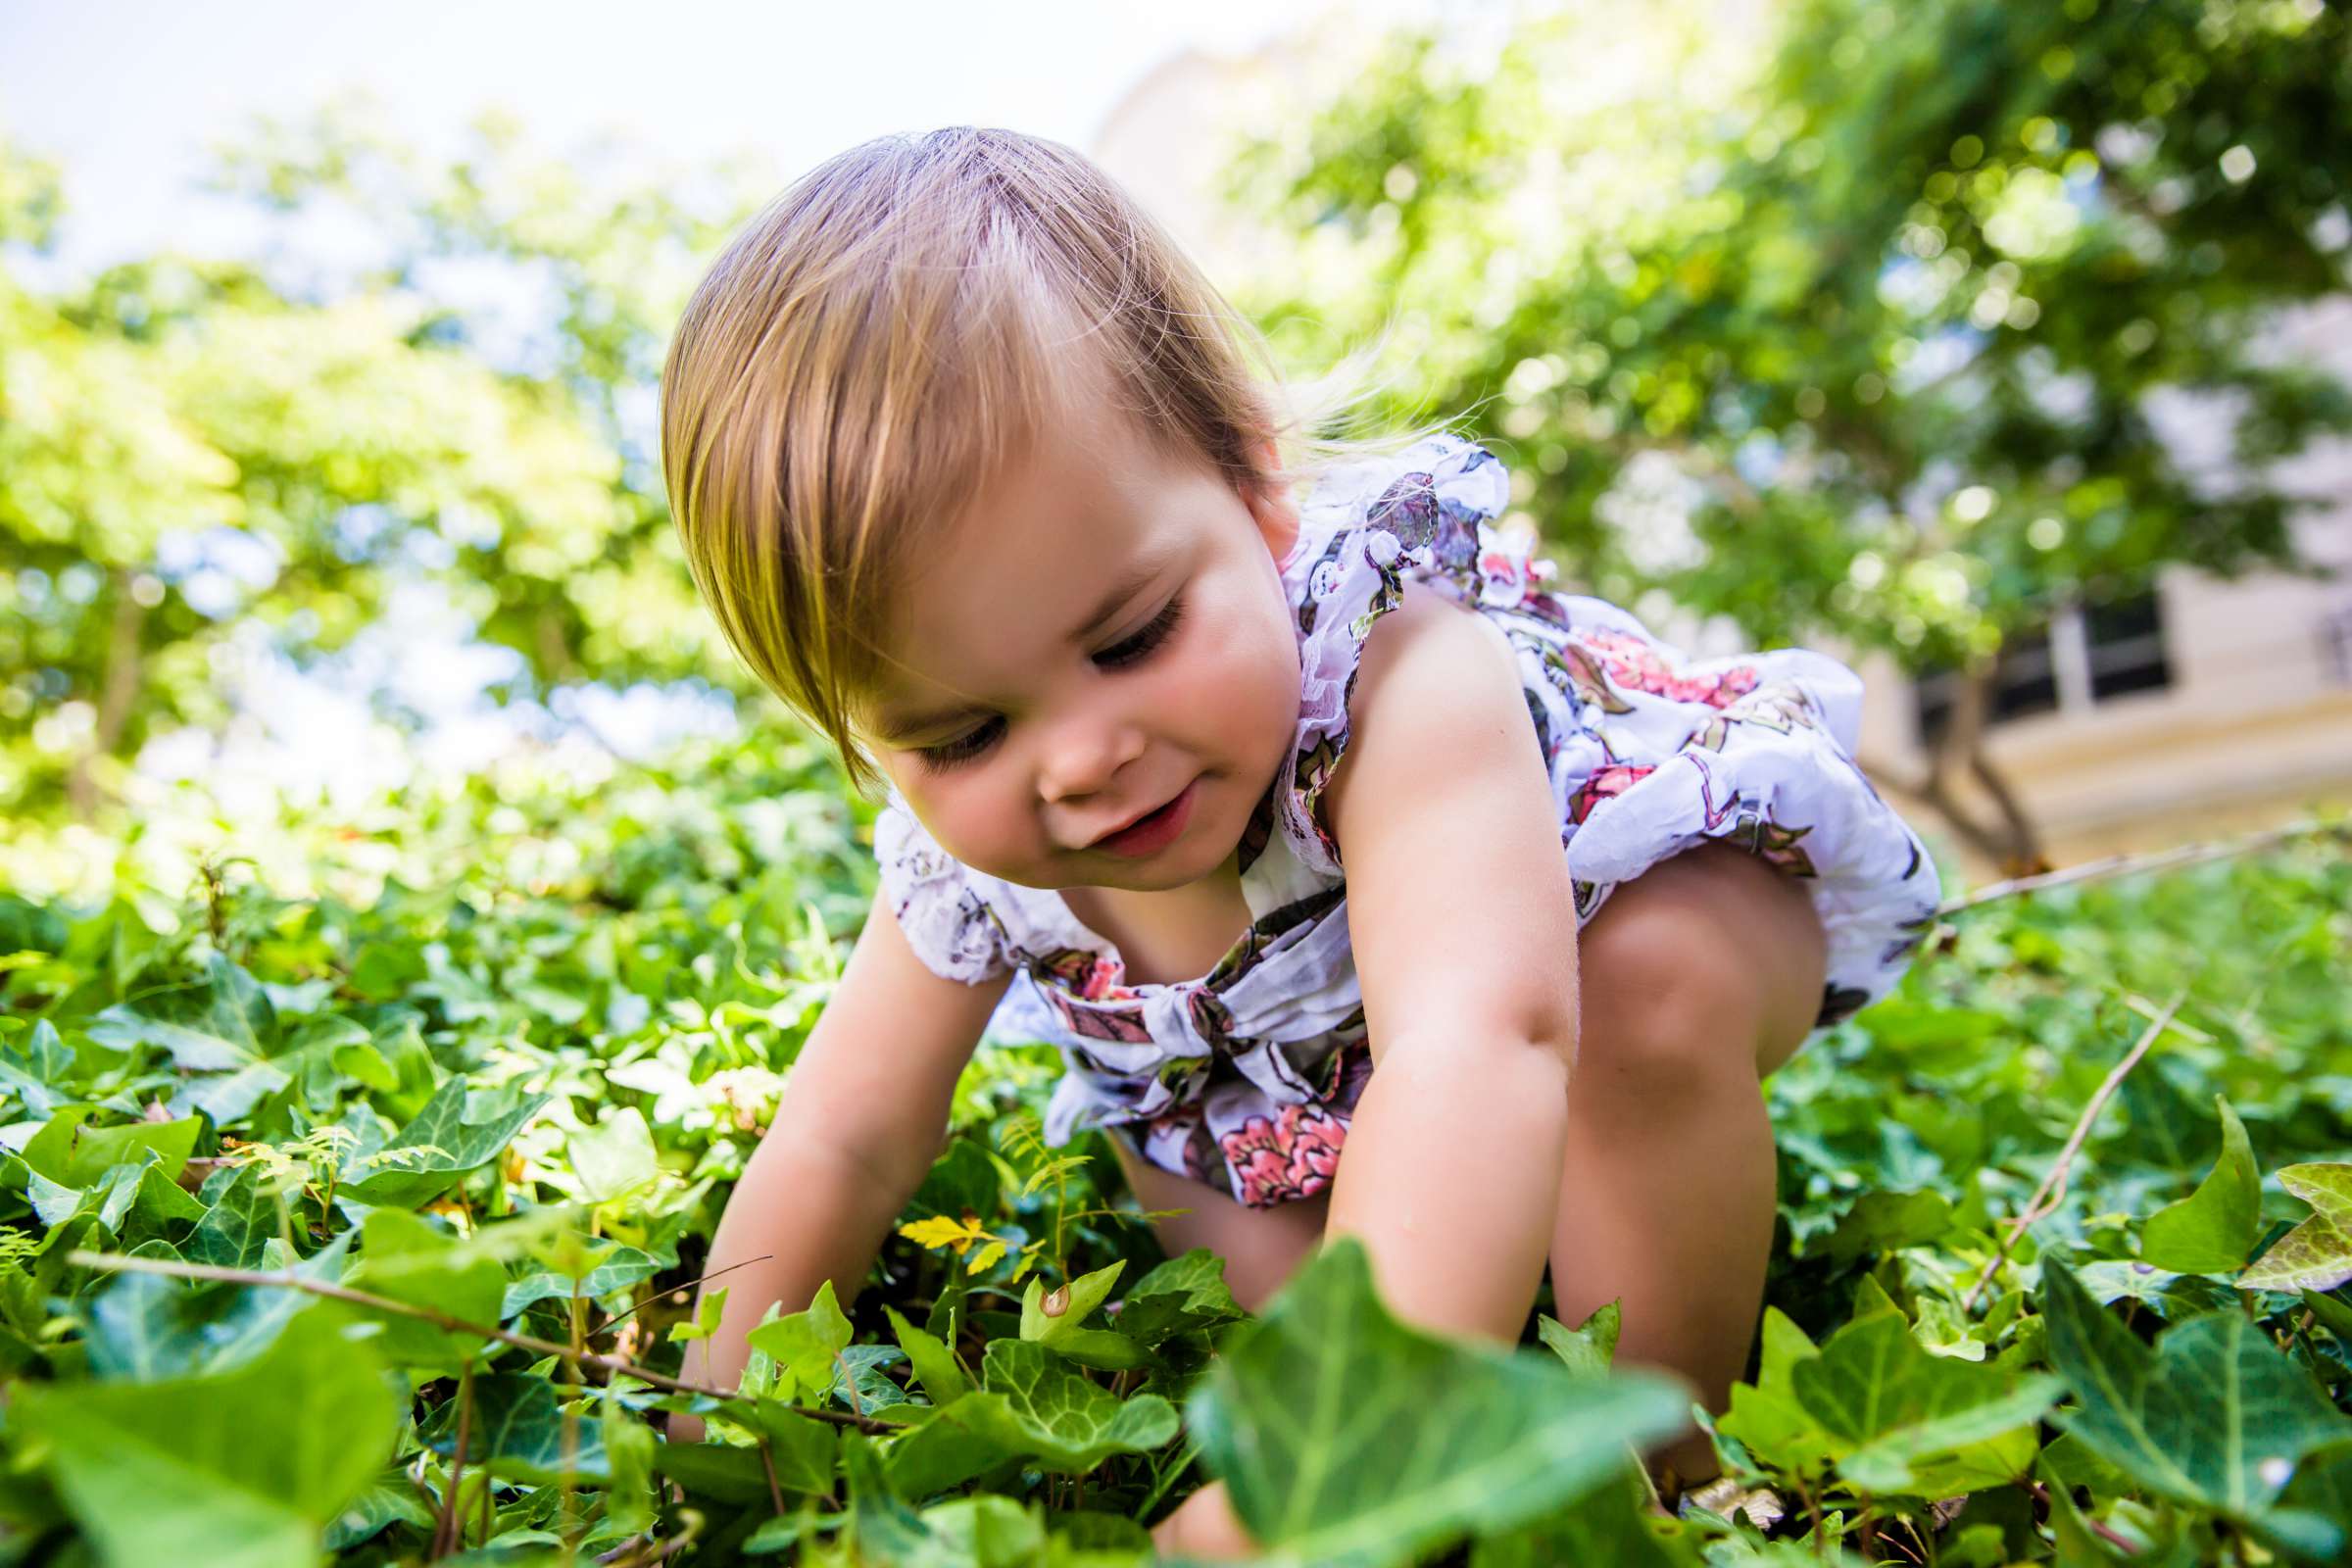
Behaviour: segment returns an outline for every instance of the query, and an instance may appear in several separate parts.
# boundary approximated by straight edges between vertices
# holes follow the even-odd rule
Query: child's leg
[[[1255,1313],[1320,1242],[1329,1200],[1328,1192],[1255,1210],[1235,1201],[1230,1195],[1149,1163],[1115,1129],[1109,1139],[1138,1201],[1147,1210],[1186,1209],[1190,1211],[1153,1223],[1164,1251],[1174,1257],[1196,1247],[1205,1247],[1226,1259],[1225,1278],[1239,1304]]]
[[[1825,944],[1821,926],[1803,885],[1738,848],[1707,844],[1664,862],[1615,891],[1580,936],[1580,1053],[1570,1085],[1569,1137],[1551,1260],[1558,1318],[1571,1325],[1614,1298],[1624,1302],[1620,1361],[1660,1365],[1692,1380],[1709,1409],[1721,1410],[1746,1358],[1758,1317],[1775,1215],[1775,1152],[1758,1080],[1792,1053],[1815,1022],[1824,983]],[[1694,1437],[1665,1455],[1682,1480],[1704,1479],[1716,1468],[1706,1440]]]

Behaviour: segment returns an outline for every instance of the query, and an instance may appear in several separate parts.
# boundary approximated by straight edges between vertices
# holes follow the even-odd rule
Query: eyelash
[[[1185,603],[1181,595],[1173,598],[1149,623],[1131,636],[1093,656],[1098,667],[1115,671],[1144,662],[1163,645],[1182,619]],[[989,749],[1004,726],[1001,716],[992,716],[972,730],[940,745],[917,749],[916,755],[934,771],[945,771],[975,759]]]
[[[1099,667],[1109,669],[1121,668],[1141,662],[1156,650],[1175,629],[1184,612],[1184,598],[1180,595],[1175,597],[1145,626],[1128,638],[1097,654],[1094,659]]]

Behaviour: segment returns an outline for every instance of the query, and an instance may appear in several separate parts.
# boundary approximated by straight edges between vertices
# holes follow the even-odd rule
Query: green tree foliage
[[[1387,1315],[1356,1249],[1331,1248],[1258,1319],[1240,1311],[1208,1252],[1162,1260],[1098,1134],[1059,1152],[1037,1141],[1054,1054],[1013,1041],[984,1049],[954,1099],[949,1143],[848,1313],[831,1293],[760,1328],[739,1399],[672,1390],[712,1228],[834,980],[873,874],[838,772],[808,741],[784,733],[701,747],[605,778],[544,763],[273,826],[312,873],[296,895],[232,862],[191,879],[162,839],[125,847],[110,901],[0,906],[0,1561],[406,1563],[494,1547],[502,1561],[1140,1564],[1148,1526],[1212,1474],[1281,1561],[1542,1563],[1941,1562],[2339,1560],[2352,1526],[2352,1297],[2340,1244],[2352,1113],[2341,1001],[2352,981],[2352,860],[2324,837],[2245,859],[1970,909],[1887,1003],[1820,1035],[1772,1081],[1783,1216],[1760,1354],[1715,1436],[1739,1495],[1672,1518],[1651,1512],[1625,1456],[1688,1408],[1659,1379],[1611,1373],[1618,1313],[1570,1329],[1538,1312],[1517,1351],[1431,1340]],[[2088,1125],[2056,1209],[2021,1237],[2011,1226],[2107,1073],[2176,994],[2175,1023]],[[664,1442],[667,1411],[704,1418],[708,1442]]]
[[[24,258],[50,250],[66,207],[53,169],[0,141],[0,541],[13,570],[0,583],[0,811],[16,817],[95,811],[146,738],[181,724],[218,728],[228,714],[221,660],[246,632],[303,662],[333,651],[380,616],[395,586],[428,580],[452,594],[480,636],[522,656],[528,691],[584,679],[729,679],[734,668],[698,608],[666,519],[649,416],[661,347],[701,261],[748,209],[758,182],[738,168],[690,182],[672,173],[575,168],[535,151],[494,120],[456,163],[429,166],[349,110],[292,127],[268,127],[222,155],[215,183],[284,222],[339,220],[372,256],[343,276],[294,279],[282,266],[150,257],[120,265],[58,296],[22,281]],[[450,303],[466,275],[527,296],[501,314]],[[491,325],[540,321],[519,346],[496,340]]]
[[[1580,5],[1538,13],[1492,50],[1462,47],[1451,24],[1381,40],[1366,69],[1251,148],[1236,188],[1281,235],[1250,302],[1301,354],[1396,328],[1389,410],[1417,416],[1470,409],[1516,447],[1520,506],[1578,575],[1611,598],[1653,586],[1776,644],[1827,631],[1917,670],[1951,664],[1984,673],[2003,637],[2061,604],[2136,593],[2169,564],[2225,573],[2290,562],[2289,512],[2269,466],[2352,420],[2341,384],[2265,346],[2278,312],[2344,289],[2352,247],[2352,87],[2343,12],[2323,4],[2215,0],[1796,0],[1754,70],[1751,40],[1711,4]],[[2225,472],[2195,467],[2157,434],[2150,395],[2192,394],[2230,462]],[[1972,759],[1984,693],[1969,686],[1928,792]],[[2023,821],[1977,835],[1995,854],[2031,854]]]

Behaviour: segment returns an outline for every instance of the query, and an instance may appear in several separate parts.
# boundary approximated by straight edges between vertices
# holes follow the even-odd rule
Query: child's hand
[[[1224,1484],[1216,1481],[1191,1495],[1152,1532],[1154,1550],[1162,1556],[1176,1555],[1216,1560],[1254,1560],[1258,1548],[1234,1512]]]

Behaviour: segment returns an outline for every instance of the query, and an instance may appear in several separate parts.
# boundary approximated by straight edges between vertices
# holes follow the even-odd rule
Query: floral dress
[[[1018,971],[991,1024],[991,1038],[1053,1041],[1067,1066],[1046,1111],[1046,1141],[1058,1146],[1086,1127],[1117,1128],[1150,1162],[1262,1207],[1319,1193],[1333,1180],[1352,1109],[1371,1070],[1338,847],[1321,819],[1320,800],[1349,741],[1348,702],[1367,633],[1418,578],[1493,619],[1515,650],[1537,742],[1545,757],[1581,926],[1622,882],[1706,839],[1735,843],[1805,884],[1827,930],[1828,972],[1818,1024],[1840,1020],[1893,988],[1934,917],[1939,879],[1922,845],[1852,762],[1862,686],[1843,663],[1801,649],[1692,662],[1610,603],[1544,589],[1551,568],[1492,527],[1509,495],[1503,466],[1481,446],[1441,435],[1393,457],[1329,469],[1301,505],[1301,533],[1281,573],[1294,613],[1302,674],[1296,741],[1239,845],[1241,883],[1253,922],[1206,976],[1171,984],[1129,983],[1117,951],[1076,919],[1058,894],[988,877],[944,854],[894,793],[875,827],[882,885],[914,951],[938,974],[971,983]]]

